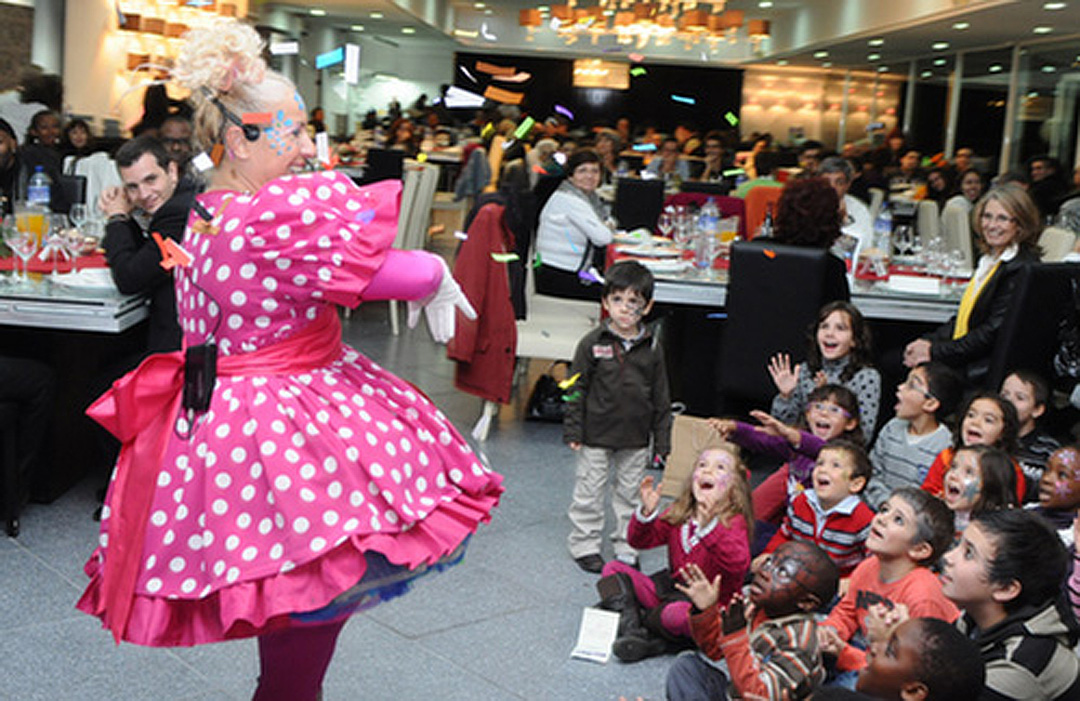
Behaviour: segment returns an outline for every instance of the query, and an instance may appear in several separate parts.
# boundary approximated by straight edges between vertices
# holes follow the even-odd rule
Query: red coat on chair
[[[476,320],[470,320],[457,311],[455,333],[447,348],[448,357],[456,362],[455,387],[487,400],[507,404],[510,400],[517,342],[517,329],[510,294],[506,263],[496,260],[494,255],[513,253],[515,240],[503,221],[504,206],[492,203],[482,207],[469,228],[468,238],[461,243],[452,272],[478,314]]]

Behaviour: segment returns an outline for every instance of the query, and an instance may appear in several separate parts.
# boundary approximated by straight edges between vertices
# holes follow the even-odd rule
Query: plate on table
[[[638,246],[620,245],[615,247],[617,253],[638,257],[649,258],[677,258],[681,257],[682,253],[679,249],[672,247],[666,247],[660,246],[649,248],[645,248]]]
[[[647,229],[640,228],[628,232],[624,231],[619,231],[614,234],[613,239],[616,244],[638,245],[642,244],[650,233]],[[655,244],[672,244],[672,238],[656,235],[651,235],[651,241]]]
[[[655,274],[679,274],[688,270],[692,265],[689,261],[679,260],[670,260],[647,259],[637,261]]]
[[[56,284],[72,288],[94,290],[106,290],[111,291],[116,290],[110,271],[106,268],[83,269],[76,273],[68,273],[49,278]]]

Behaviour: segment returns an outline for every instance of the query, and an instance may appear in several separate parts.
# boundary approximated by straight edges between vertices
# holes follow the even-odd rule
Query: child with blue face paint
[[[955,515],[957,536],[963,531],[972,516],[991,509],[1006,508],[1017,505],[1015,467],[1010,457],[1004,452],[985,445],[974,445],[957,449],[951,465],[944,478],[944,490],[942,499]]]

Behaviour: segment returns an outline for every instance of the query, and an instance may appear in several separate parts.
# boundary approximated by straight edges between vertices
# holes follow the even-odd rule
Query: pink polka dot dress
[[[421,572],[459,556],[466,539],[497,505],[502,479],[487,468],[443,414],[420,391],[337,340],[329,363],[296,371],[218,375],[209,409],[191,422],[179,413],[159,464],[142,542],[141,560],[124,639],[149,646],[189,645],[254,635],[295,624],[305,616],[337,615],[355,608],[359,592],[372,601]],[[215,341],[221,359],[274,346],[331,312],[335,304],[355,306],[387,253],[395,235],[400,182],[385,182],[359,189],[345,176],[328,171],[278,178],[252,195],[217,190],[198,197],[213,218],[207,227],[193,212],[183,245],[194,261],[176,273],[179,316],[186,346]],[[106,605],[101,589],[114,521],[112,487],[102,516],[100,544],[86,567],[92,580],[78,607],[100,617]]]

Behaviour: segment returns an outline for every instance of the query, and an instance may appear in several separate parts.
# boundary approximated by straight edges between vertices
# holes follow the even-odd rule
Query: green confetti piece
[[[561,399],[565,402],[575,402],[580,399],[582,394],[580,390],[569,394],[562,395]]]
[[[518,260],[521,257],[516,253],[493,253],[491,255],[492,259],[500,263],[507,263]]]
[[[643,67],[638,66],[631,68],[630,73],[633,77],[638,77],[646,74],[647,70]]]
[[[533,268],[537,268],[541,267],[542,263],[541,257],[538,251],[534,259],[533,264]]]
[[[530,132],[536,121],[530,116],[525,118],[515,131],[514,136],[518,139],[524,139]]]
[[[733,112],[729,111],[724,115],[725,120],[733,127],[737,126],[739,122],[739,119]]]

